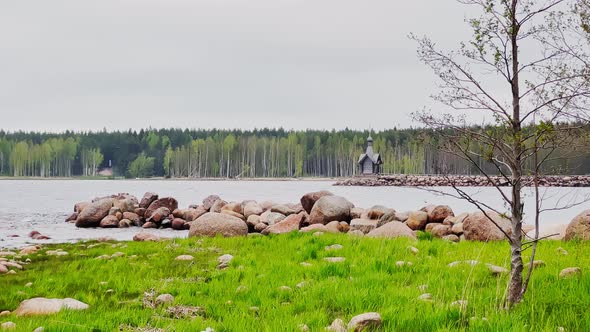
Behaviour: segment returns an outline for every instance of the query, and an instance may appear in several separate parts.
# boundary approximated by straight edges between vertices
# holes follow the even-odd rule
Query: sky
[[[251,129],[264,127],[294,129],[384,129],[414,126],[410,113],[436,106],[429,96],[436,92],[432,71],[416,59],[416,43],[408,38],[408,34],[427,35],[443,47],[451,49],[470,36],[464,21],[467,8],[453,0],[394,1],[390,0],[99,0],[21,0],[0,2],[0,129],[12,131],[117,130],[148,128],[198,128]]]

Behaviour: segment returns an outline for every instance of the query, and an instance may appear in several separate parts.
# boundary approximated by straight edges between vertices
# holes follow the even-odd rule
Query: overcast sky
[[[468,33],[464,22],[465,8],[452,0],[418,0],[414,1],[368,0],[66,0],[9,1],[0,1],[0,128],[7,130],[40,130],[47,131],[143,128],[151,127],[228,128],[283,127],[289,129],[342,129],[346,127],[360,129],[380,129],[411,126],[410,113],[433,105],[428,96],[435,91],[432,72],[416,60],[416,44],[407,38],[408,33],[427,34],[444,46],[456,46]]]

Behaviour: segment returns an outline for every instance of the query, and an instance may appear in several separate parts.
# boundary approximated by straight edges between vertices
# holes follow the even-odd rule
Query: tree
[[[154,168],[155,162],[155,157],[148,157],[142,152],[137,158],[130,163],[128,171],[129,175],[134,178],[143,178],[152,176]]]
[[[538,222],[541,211],[538,181],[543,165],[550,160],[554,151],[569,145],[588,117],[586,106],[590,95],[586,47],[579,39],[573,38],[580,24],[569,24],[575,18],[571,10],[572,0],[461,0],[458,2],[479,8],[480,17],[467,20],[474,36],[471,41],[461,44],[457,50],[450,52],[440,51],[431,39],[412,36],[418,43],[418,58],[431,68],[439,79],[440,93],[433,98],[453,110],[461,112],[459,116],[451,114],[435,115],[427,111],[417,113],[416,117],[443,138],[448,151],[470,162],[491,181],[490,173],[478,162],[482,159],[504,178],[510,189],[508,194],[496,185],[498,193],[507,204],[511,227],[509,231],[502,230],[510,243],[511,268],[507,299],[508,307],[523,300],[532,272],[532,264],[523,280],[522,251],[530,245],[532,262],[538,240]],[[523,188],[530,184],[536,192],[536,236],[528,242],[522,241],[523,203]],[[473,203],[493,222],[487,213],[492,207],[471,197],[457,187],[458,196]],[[491,125],[475,126],[469,120],[470,112],[485,114],[485,122]],[[524,175],[525,171],[531,173],[530,183]]]

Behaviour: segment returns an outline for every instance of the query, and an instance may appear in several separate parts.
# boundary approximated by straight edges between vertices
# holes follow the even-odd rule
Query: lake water
[[[357,206],[366,208],[378,204],[393,208],[399,211],[416,210],[428,204],[445,204],[451,206],[456,213],[476,211],[474,207],[466,201],[434,193],[424,189],[400,187],[344,187],[334,186],[332,181],[226,181],[130,180],[97,181],[85,180],[0,180],[0,247],[16,247],[31,243],[65,242],[104,237],[111,237],[121,240],[129,240],[138,232],[140,228],[116,229],[81,229],[63,221],[73,212],[73,206],[77,202],[90,200],[95,197],[125,192],[135,195],[140,199],[146,191],[156,192],[162,197],[171,196],[177,199],[181,208],[200,203],[202,199],[211,194],[216,194],[228,201],[240,201],[250,199],[260,201],[269,200],[281,203],[298,202],[301,196],[309,191],[327,190],[347,198]],[[590,188],[546,188],[541,190],[545,196],[544,207],[549,208],[574,202],[590,196]],[[590,203],[585,203],[567,210],[549,211],[542,216],[541,229],[548,229],[555,225],[566,224],[576,215],[582,211],[590,208]],[[496,188],[482,187],[484,188],[463,188],[466,192],[495,208],[505,210]],[[149,230],[163,236],[187,237],[188,231],[156,230]],[[34,229],[53,238],[48,241],[36,241],[29,238],[28,233]],[[530,192],[525,201],[525,216],[532,216],[534,210],[533,199]],[[439,188],[434,189],[454,193],[453,188]]]

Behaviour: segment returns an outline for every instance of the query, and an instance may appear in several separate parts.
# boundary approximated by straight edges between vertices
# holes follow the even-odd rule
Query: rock
[[[271,212],[276,212],[284,215],[287,216],[294,214],[299,213],[298,211],[286,205],[282,204],[278,204],[271,207]]]
[[[466,217],[463,223],[463,227],[465,239],[475,241],[497,241],[506,239],[505,235],[485,216],[483,212],[475,212]],[[493,220],[509,235],[511,234],[511,221],[502,217],[497,213],[493,211],[487,211],[486,214]]]
[[[0,330],[5,331],[16,330],[16,324],[13,322],[5,322],[1,324],[0,325]]]
[[[108,215],[101,220],[99,226],[102,228],[117,228],[119,225],[119,221],[116,216],[112,215]]]
[[[366,234],[377,228],[378,220],[362,219],[352,219],[350,223],[350,229],[353,230],[357,230],[362,232]]]
[[[159,207],[151,212],[150,217],[146,218],[147,221],[151,222],[158,223],[162,221],[170,215],[170,209],[166,207]],[[147,210],[146,213],[148,213]]]
[[[75,212],[72,214],[67,218],[66,218],[65,222],[75,222],[78,217],[78,213],[76,212]]]
[[[69,253],[64,251],[61,249],[58,249],[54,250],[50,250],[46,251],[46,255],[53,256],[64,256],[69,255]]]
[[[451,234],[451,226],[442,224],[439,224],[432,228],[431,233],[436,237],[441,238],[447,235]]]
[[[427,212],[428,219],[428,223],[441,223],[449,216],[455,216],[452,210],[449,206],[445,205],[430,205],[421,209],[421,211]]]
[[[364,313],[353,317],[350,321],[348,325],[348,331],[352,331],[357,332],[364,331],[367,329],[371,330],[380,328],[382,324],[382,320],[380,314],[375,312],[371,312],[367,313]]]
[[[568,267],[570,268],[566,268],[560,271],[559,276],[561,278],[566,278],[577,277],[581,275],[581,268],[577,267]]]
[[[268,225],[273,225],[285,219],[286,217],[285,215],[275,212],[265,211],[261,216],[261,222],[265,223]]]
[[[333,245],[327,246],[324,248],[326,251],[330,251],[339,250],[343,249],[343,246],[339,244],[335,244]]]
[[[567,249],[566,251],[564,248],[561,247],[558,247],[556,250],[557,253],[561,255],[568,255]]]
[[[139,241],[137,242],[146,241],[160,241],[162,238],[154,234],[153,234],[146,232],[141,232],[133,236],[133,241]]]
[[[490,264],[486,264],[486,266],[491,273],[496,276],[506,274],[510,271],[509,270],[503,267],[498,266]]]
[[[220,213],[223,207],[227,204],[229,204],[225,201],[220,199],[216,201],[215,201],[211,207],[209,211],[210,212]]]
[[[396,212],[395,215],[395,220],[402,222],[406,222],[409,217],[411,211],[408,211],[404,212]]]
[[[134,211],[134,213],[138,215],[140,218],[144,218],[145,213],[146,209],[144,208],[136,208]]]
[[[246,222],[248,226],[253,228],[255,225],[261,222],[261,217],[258,215],[251,215],[247,218]]]
[[[261,222],[261,223],[256,224],[254,227],[254,229],[255,231],[260,233],[264,231],[268,226],[264,223]]]
[[[391,210],[382,215],[379,219],[379,221],[377,225],[377,227],[380,227],[387,223],[394,221],[398,221],[397,215],[395,211],[396,210],[391,209]]]
[[[195,209],[194,208],[190,208],[186,210],[184,210],[184,213],[182,219],[186,220],[187,222],[191,222],[197,219],[201,216],[208,212],[207,211],[204,207],[200,206]]]
[[[457,223],[452,226],[451,231],[453,234],[458,235],[463,234],[463,223]]]
[[[13,313],[17,316],[44,315],[57,313],[63,310],[85,310],[89,308],[89,305],[71,298],[60,299],[54,298],[44,298],[38,297],[22,301],[19,306]]]
[[[126,212],[132,212],[138,207],[137,204],[137,199],[133,196],[129,196],[123,199],[115,200],[114,201],[113,203],[115,208],[118,208],[121,213]]]
[[[109,215],[115,216],[118,213],[122,213],[120,208],[118,207],[112,207],[109,211]]]
[[[448,264],[448,267],[454,267],[458,266],[462,264],[466,264],[471,266],[475,266],[475,265],[479,264],[479,261],[475,260],[468,260],[464,261],[455,261]]]
[[[428,215],[426,212],[422,211],[413,211],[409,214],[408,218],[405,223],[410,229],[415,230],[423,230],[426,225],[428,222]]]
[[[546,265],[544,261],[540,260],[534,260],[532,265],[534,270],[535,269],[537,268],[544,267]],[[524,265],[525,269],[528,269],[530,266],[531,265],[530,262]]]
[[[175,218],[181,218],[181,220],[184,216],[185,210],[177,209],[173,211],[172,212],[172,216]]]
[[[234,258],[235,257],[229,254],[225,254],[219,257],[218,258],[218,263],[217,268],[220,269],[224,269],[228,267],[230,263]]]
[[[175,260],[180,261],[190,261],[194,260],[194,257],[190,255],[180,255],[176,257]]]
[[[51,238],[42,234],[37,231],[32,231],[29,233],[29,237],[35,240],[44,240],[51,239]]]
[[[345,261],[345,257],[325,257],[324,260],[331,263],[336,263],[343,262]]]
[[[326,227],[326,225],[320,224],[314,224],[309,226],[301,228],[300,231],[301,232],[315,232],[317,231],[322,232],[326,232],[328,231]]]
[[[178,218],[176,218],[172,220],[172,224],[171,225],[172,229],[179,230],[181,230],[185,229],[185,220]]]
[[[281,234],[299,230],[299,229],[304,217],[303,212],[298,214],[292,214],[288,216],[284,219],[275,224],[268,227],[261,233],[267,235],[270,234]]]
[[[356,207],[352,208],[350,212],[351,216],[351,219],[360,219],[361,217],[365,212],[366,211],[362,208],[361,208]]]
[[[166,217],[173,211],[178,208],[178,203],[176,199],[171,197],[164,197],[166,198],[161,198],[154,201],[149,205],[144,214],[145,219],[153,219],[152,215],[158,210],[163,207],[167,209],[169,212],[161,217]],[[160,220],[154,220],[157,222]]]
[[[415,247],[411,246],[407,248],[409,249],[409,250],[412,254],[417,255],[419,253],[419,249]]]
[[[241,215],[243,215],[243,211],[242,204],[240,203],[235,202],[231,202],[231,203],[226,204],[221,208],[221,212],[226,211],[232,211]]]
[[[325,225],[325,231],[331,233],[338,233],[342,232],[342,227],[339,221],[333,221],[328,223]]]
[[[123,220],[119,221],[118,226],[120,228],[129,228],[132,224],[132,222],[130,220],[126,219],[121,219]]]
[[[0,274],[4,274],[8,272],[9,271],[7,267],[5,265],[1,264],[0,265]]]
[[[315,203],[311,211],[309,223],[314,224],[320,223],[325,224],[332,221],[350,221],[350,211],[354,206],[353,204],[344,198],[339,196],[323,196]]]
[[[387,213],[391,213],[392,211],[395,215],[395,210],[386,207],[381,205],[375,205],[367,210],[363,216],[364,217],[366,217],[366,219],[376,220],[380,220],[381,217]]]
[[[224,210],[222,209],[221,213],[224,214],[226,214],[240,219],[244,221],[246,221],[246,217],[243,215],[234,211],[230,210]]]
[[[367,236],[370,237],[388,238],[407,237],[412,239],[416,239],[416,236],[412,230],[408,226],[403,223],[399,222],[390,222],[368,233]]]
[[[431,301],[432,299],[432,295],[429,293],[423,293],[425,294],[421,294],[417,299],[421,301]]]
[[[175,299],[171,294],[162,294],[158,296],[157,296],[155,300],[155,302],[157,305],[161,305],[171,303],[173,303]]]
[[[246,236],[248,233],[248,228],[246,223],[240,219],[229,215],[212,212],[208,212],[190,224],[189,237],[202,236],[206,236],[213,237],[217,235],[221,235],[225,237],[238,236]]]
[[[454,234],[450,234],[440,237],[444,240],[452,242],[460,242],[460,238],[456,235]]]
[[[122,216],[122,219],[126,219],[130,221],[132,225],[139,226],[141,226],[141,217],[137,214],[134,212],[124,212]]]
[[[348,233],[348,232],[350,229],[350,224],[346,222],[342,221],[340,222],[339,223],[339,227],[338,227],[340,232],[344,233]]]
[[[157,228],[157,224],[153,222],[150,221],[145,223],[142,226],[142,228],[146,229],[153,228]]]
[[[426,225],[424,229],[425,232],[427,232],[431,233],[433,228],[439,225],[444,225],[440,223],[430,223],[426,224]]]
[[[310,214],[315,203],[321,198],[325,196],[330,196],[334,195],[331,192],[327,191],[319,191],[317,192],[313,192],[307,193],[301,197],[300,201],[303,208],[308,214]]]
[[[79,202],[74,205],[74,212],[78,214],[86,207],[92,203],[90,202]]]
[[[92,203],[88,204],[80,213],[76,221],[76,227],[96,227],[100,225],[101,220],[107,216],[111,207],[113,206],[113,199],[105,199]]]
[[[335,319],[331,324],[331,325],[326,328],[327,331],[334,332],[347,332],[347,328],[344,322],[340,319]]]
[[[202,202],[202,206],[206,211],[210,211],[213,205],[219,200],[221,200],[221,198],[217,195],[208,195]]]
[[[249,201],[244,205],[243,210],[243,214],[247,219],[251,216],[258,216],[264,212],[262,207],[257,202],[253,201]]]
[[[155,201],[159,198],[158,195],[158,194],[151,192],[146,192],[141,200],[139,204],[139,208],[143,208],[146,209]]]
[[[565,234],[564,240],[568,241],[573,240],[581,240],[586,241],[590,240],[590,210],[586,210],[574,217],[567,227]]]
[[[395,265],[398,267],[411,266],[414,264],[412,262],[400,261],[396,261]]]
[[[36,253],[39,249],[37,246],[29,246],[21,248],[21,249],[19,253],[21,255],[27,255]]]
[[[11,314],[11,312],[6,310],[1,312],[0,313],[0,317],[5,316],[7,316]]]

